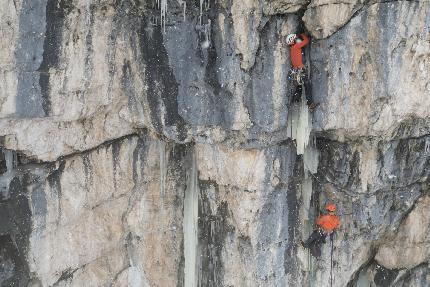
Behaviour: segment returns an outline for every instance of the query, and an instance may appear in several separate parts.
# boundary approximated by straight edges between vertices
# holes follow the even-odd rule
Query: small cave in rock
[[[376,263],[375,270],[375,274],[374,281],[377,287],[387,287],[391,286],[391,284],[396,278],[399,272],[398,270],[385,268],[384,266],[377,264]]]
[[[377,262],[373,260],[369,264],[363,267],[357,275],[355,279],[348,284],[349,287],[390,287],[396,279],[400,271],[396,269],[390,269],[383,266],[377,263]]]

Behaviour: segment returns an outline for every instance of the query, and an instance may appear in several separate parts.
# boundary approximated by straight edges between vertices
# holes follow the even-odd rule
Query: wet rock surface
[[[14,0],[0,3],[0,154],[0,286],[378,286],[430,286],[429,192],[430,160],[430,10],[429,1],[304,1],[280,0],[212,1]],[[307,31],[313,39],[304,50],[312,95],[319,106],[313,114],[310,140],[306,132],[308,122],[298,115],[291,98],[296,89],[289,76],[289,50],[285,43],[286,34]],[[311,233],[314,221],[329,200],[337,204],[341,225],[332,242],[325,243],[318,261],[296,243]],[[298,142],[309,145],[299,153]]]

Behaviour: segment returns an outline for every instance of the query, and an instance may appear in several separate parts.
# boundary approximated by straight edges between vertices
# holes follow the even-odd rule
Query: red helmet
[[[332,203],[330,203],[326,205],[326,210],[330,212],[335,212],[336,210],[336,206]]]

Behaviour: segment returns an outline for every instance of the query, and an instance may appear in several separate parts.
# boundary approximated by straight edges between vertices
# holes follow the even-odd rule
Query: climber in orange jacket
[[[318,227],[310,236],[302,245],[306,248],[308,248],[313,256],[318,257],[321,255],[321,244],[325,243],[325,239],[328,234],[332,236],[334,231],[339,227],[340,221],[336,215],[335,216],[336,207],[334,204],[330,203],[326,205],[327,214],[319,216],[317,220],[316,219],[316,224]]]
[[[310,86],[306,78],[306,74],[304,70],[306,66],[303,64],[302,49],[304,47],[309,43],[309,37],[304,34],[289,34],[286,39],[286,41],[290,49],[291,66],[291,70],[290,75],[295,75],[296,80],[297,84],[297,88],[293,96],[293,102],[300,102],[301,98],[302,88],[303,83],[305,86],[307,105],[312,112],[317,106],[313,101],[311,95]],[[300,80],[296,79],[299,77]]]
[[[297,36],[297,34],[291,34],[287,36],[287,43],[290,48],[290,52],[291,64],[293,69],[300,69],[304,68],[304,65],[302,59],[302,51],[301,49],[309,43],[309,37],[304,34],[299,34],[300,37]]]

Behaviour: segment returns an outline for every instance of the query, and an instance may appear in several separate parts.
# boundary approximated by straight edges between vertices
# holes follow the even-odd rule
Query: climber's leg
[[[313,232],[307,240],[303,243],[302,244],[304,247],[309,249],[311,254],[315,257],[320,257],[321,255],[321,245],[326,242],[325,241],[326,235],[322,230],[318,229],[313,231]]]
[[[309,249],[312,256],[317,257],[315,258],[319,258],[321,255],[321,244],[313,244]]]
[[[290,93],[291,91],[290,95],[292,102],[295,103],[300,102],[301,96],[301,88],[297,83],[297,70],[292,68],[289,72],[288,77],[289,83],[287,83],[291,86]]]
[[[311,85],[306,73],[304,73],[304,78],[303,78],[305,89],[305,93],[307,104],[308,105],[310,110],[312,111],[316,106],[316,105],[313,101],[311,89]]]
[[[312,246],[316,241],[320,241],[322,236],[322,232],[318,229],[317,229],[313,231],[313,232],[309,237],[303,244],[304,247],[306,248],[310,248],[311,244]]]
[[[300,103],[301,99],[302,90],[302,86],[298,85],[297,85],[294,90],[295,91],[293,95],[293,102],[296,103]]]

